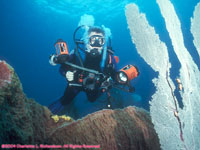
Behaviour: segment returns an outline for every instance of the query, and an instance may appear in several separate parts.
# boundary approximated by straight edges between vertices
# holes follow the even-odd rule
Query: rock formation
[[[52,117],[52,113],[48,109],[48,108],[37,103],[33,100],[27,98],[23,91],[22,86],[13,68],[9,66],[6,62],[0,60],[0,132],[0,144],[36,144],[40,147],[40,144],[55,145],[61,146],[66,145],[70,147],[76,145],[83,148],[84,146],[95,145],[101,147],[98,149],[115,150],[119,149],[124,150],[128,149],[153,150],[161,149],[157,135],[154,130],[149,113],[142,109],[134,107],[128,107],[124,109],[112,110],[102,110],[89,115],[79,120],[74,120],[67,117],[60,116]]]
[[[6,62],[2,61],[0,63],[0,132],[0,143],[24,144],[29,143],[29,144],[38,143],[42,143],[46,136],[46,129],[45,127],[48,119],[51,114],[49,110],[46,107],[42,106],[31,99],[28,99],[24,93],[20,81],[13,68],[11,68]]]

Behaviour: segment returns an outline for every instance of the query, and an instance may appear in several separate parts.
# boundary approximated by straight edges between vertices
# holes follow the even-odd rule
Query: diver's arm
[[[59,69],[60,74],[65,77],[66,75],[66,73],[69,69],[67,65],[62,64]]]
[[[63,63],[61,63],[61,65],[59,69],[60,74],[65,77],[66,77],[66,73],[69,71],[72,71],[72,67],[70,67],[70,66]],[[68,62],[69,62],[73,63],[75,59],[75,55],[73,54],[71,54],[68,60]]]

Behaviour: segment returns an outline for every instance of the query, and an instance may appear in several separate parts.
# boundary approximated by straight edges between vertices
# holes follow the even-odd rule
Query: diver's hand
[[[66,62],[67,60],[68,62],[69,56],[68,54],[60,54],[62,55],[58,55],[56,59],[56,63],[62,64]]]
[[[53,66],[57,65],[56,64],[54,61],[56,57],[56,55],[52,54],[54,55],[50,55],[49,59],[49,63]]]
[[[74,79],[74,72],[68,71],[66,73],[66,77],[68,81],[73,81]]]

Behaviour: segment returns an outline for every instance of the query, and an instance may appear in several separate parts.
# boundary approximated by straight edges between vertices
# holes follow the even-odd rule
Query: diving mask
[[[103,36],[99,35],[91,35],[93,36],[89,37],[89,42],[90,46],[95,47],[102,47],[105,43],[105,38]]]

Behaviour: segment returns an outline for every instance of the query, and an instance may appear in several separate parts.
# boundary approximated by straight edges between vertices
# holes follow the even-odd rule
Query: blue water
[[[134,64],[140,69],[140,76],[132,82],[136,90],[133,96],[139,98],[134,102],[125,101],[127,105],[136,105],[144,108],[148,110],[149,106],[148,102],[155,91],[155,88],[151,81],[157,75],[144,61],[137,53],[135,46],[132,43],[127,26],[124,9],[125,5],[131,2],[135,2],[140,8],[141,12],[145,13],[150,24],[155,27],[156,32],[160,34],[160,39],[166,43],[169,49],[170,59],[173,65],[171,72],[171,76],[174,81],[178,74],[178,69],[180,66],[173,51],[171,42],[157,4],[155,0],[98,0],[94,1],[90,0],[83,1],[79,0],[74,1],[70,0],[37,0],[33,1],[25,0],[16,1],[12,0],[0,0],[0,59],[6,60],[10,65],[14,67],[22,83],[25,94],[30,98],[34,98],[38,102],[43,105],[48,105],[60,97],[64,92],[66,85],[66,81],[58,72],[59,66],[54,67],[49,64],[48,60],[50,54],[55,53],[54,44],[59,37],[66,40],[70,49],[74,49],[74,44],[72,39],[73,33],[77,26],[81,16],[85,14],[93,15],[95,19],[95,25],[104,25],[112,30],[112,45],[116,55],[120,57],[119,69],[128,64]],[[198,0],[172,0],[179,18],[181,22],[186,46],[196,62],[200,67],[196,51],[192,42],[193,38],[190,32],[190,17],[192,16],[195,5],[200,1]],[[87,102],[77,102],[76,106],[78,109],[85,104],[85,108],[89,107],[91,112],[95,110],[95,107]],[[80,108],[83,114],[85,109]]]

